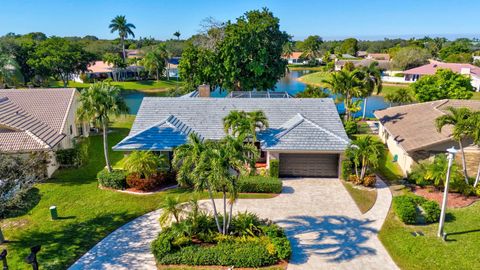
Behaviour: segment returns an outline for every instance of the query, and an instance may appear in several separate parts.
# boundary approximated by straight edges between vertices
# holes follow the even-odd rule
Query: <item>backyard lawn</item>
[[[66,169],[58,171],[51,180],[37,185],[31,193],[33,200],[37,201],[36,206],[27,213],[21,216],[4,220],[0,223],[5,236],[9,243],[0,245],[0,250],[4,248],[8,249],[9,266],[13,269],[32,269],[23,261],[29,252],[29,247],[40,244],[42,248],[38,255],[41,269],[65,269],[99,241],[115,229],[136,217],[158,208],[166,195],[172,195],[179,196],[181,200],[186,200],[192,197],[192,192],[188,190],[176,189],[151,195],[133,195],[107,190],[97,189],[96,173],[102,169],[105,163],[102,151],[102,136],[91,136],[89,140],[89,163],[79,169]],[[110,147],[127,135],[133,120],[133,115],[125,118],[120,118],[114,123],[112,131],[109,135]],[[50,205],[57,205],[60,218],[54,221],[50,221],[49,210]],[[112,164],[122,159],[123,153],[110,151]],[[265,198],[273,196],[268,194],[242,194],[241,197]],[[207,194],[198,194],[205,199]]]
[[[304,83],[313,85],[317,86],[321,86],[323,85],[322,80],[327,79],[328,79],[330,72],[320,71],[318,72],[312,73],[302,76],[299,78],[297,80]]]
[[[120,82],[114,81],[110,84],[115,85],[124,90],[134,90],[146,92],[157,92],[166,91],[174,88],[178,85],[179,86],[183,85],[181,81],[179,82],[175,79],[171,79],[169,80],[164,80],[156,81],[152,80],[142,81],[124,81]],[[69,81],[68,87],[83,88],[87,88],[91,84]],[[60,81],[52,81],[50,87],[63,87],[63,83]]]

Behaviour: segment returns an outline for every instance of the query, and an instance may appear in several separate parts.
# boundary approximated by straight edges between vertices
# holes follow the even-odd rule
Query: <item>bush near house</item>
[[[250,193],[281,193],[282,189],[282,181],[278,178],[274,177],[256,176],[243,176],[239,178],[238,185],[239,192]]]
[[[60,149],[55,152],[57,161],[61,167],[75,167],[77,168],[85,164],[88,158],[88,143],[83,142],[81,143],[76,143],[73,148],[69,149]]]
[[[279,160],[277,159],[271,159],[269,163],[269,173],[271,177],[279,178]]]
[[[406,224],[417,224],[419,217],[423,214],[416,210],[419,205],[424,211],[423,217],[426,223],[433,223],[438,221],[440,217],[440,208],[437,202],[428,200],[420,196],[418,196],[411,194],[406,195],[398,196],[393,198],[393,208],[396,215]]]
[[[241,213],[233,217],[229,234],[223,235],[217,232],[214,217],[201,212],[196,213],[190,212],[187,218],[181,220],[162,230],[151,246],[151,250],[159,264],[168,265],[215,265],[243,267],[261,267],[275,264],[281,260],[288,260],[291,254],[291,246],[285,234],[281,228],[267,220],[260,220],[256,215],[249,213]]]
[[[159,172],[147,178],[141,178],[136,174],[129,174],[126,178],[127,187],[143,191],[151,191],[156,189],[165,184],[175,182],[175,174],[170,172]]]
[[[121,190],[125,189],[127,185],[126,182],[126,175],[125,171],[119,170],[113,170],[112,172],[108,172],[108,170],[104,169],[97,174],[97,178],[100,185],[104,187],[116,189]]]

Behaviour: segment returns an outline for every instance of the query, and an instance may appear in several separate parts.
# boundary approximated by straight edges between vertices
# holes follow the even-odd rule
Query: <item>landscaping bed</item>
[[[480,198],[475,196],[466,196],[460,193],[454,193],[448,192],[447,208],[459,208],[468,206],[480,200]],[[421,196],[429,200],[433,200],[440,204],[442,203],[443,199],[443,190],[437,189],[433,187],[425,187],[415,186],[412,191],[417,195]]]
[[[254,213],[240,213],[233,217],[228,232],[224,234],[218,232],[214,217],[194,207],[183,219],[173,222],[170,226],[164,227],[152,244],[151,248],[158,265],[221,266],[229,266],[253,268],[275,265],[282,263],[289,259],[291,254],[290,243],[282,229],[268,220],[259,219]],[[220,225],[223,219],[219,215]]]

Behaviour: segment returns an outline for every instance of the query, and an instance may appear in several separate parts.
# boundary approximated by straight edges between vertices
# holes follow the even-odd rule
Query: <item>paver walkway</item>
[[[272,219],[284,228],[292,244],[293,254],[287,269],[398,269],[377,237],[377,233],[380,229],[388,212],[392,198],[388,187],[380,180],[377,184],[378,191],[376,203],[370,211],[362,215],[338,179],[286,179],[284,183],[283,193],[273,199],[241,199],[235,206],[236,211],[243,211],[247,210],[256,213],[260,216]],[[159,210],[138,218],[120,228],[105,238],[69,268],[73,269],[155,269],[155,264],[153,256],[149,250],[150,244],[159,232],[158,218],[160,214]],[[210,208],[208,201],[201,201],[202,207]]]

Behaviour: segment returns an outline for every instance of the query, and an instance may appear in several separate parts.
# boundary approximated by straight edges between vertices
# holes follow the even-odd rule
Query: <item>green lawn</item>
[[[372,208],[375,203],[377,197],[377,193],[375,189],[369,189],[358,187],[349,182],[342,181],[343,184],[346,189],[362,213],[365,213]]]
[[[401,269],[416,269],[420,270],[435,269],[480,269],[480,257],[479,253],[480,247],[480,202],[466,208],[449,210],[445,230],[449,235],[446,243],[436,236],[438,228],[438,223],[424,226],[406,226],[397,218],[391,210],[379,234],[380,239],[394,260]],[[410,233],[414,231],[422,231],[426,236],[413,237]]]
[[[390,84],[386,84],[388,85],[383,85],[381,93],[378,95],[383,96],[390,94],[397,91],[398,89],[402,89],[406,88],[409,89],[411,94],[413,95],[413,93],[410,89],[408,85],[404,85],[400,84],[396,85]]]
[[[297,70],[306,70],[317,71],[321,71],[323,70],[323,66],[314,66],[296,65],[288,65],[288,69],[292,71]]]
[[[470,99],[475,100],[480,100],[480,92],[474,92],[472,98]]]
[[[151,92],[166,91],[170,89],[174,88],[178,85],[182,85],[181,81],[179,82],[175,79],[171,79],[169,80],[164,80],[156,81],[152,80],[142,81],[129,81],[115,82],[111,82],[112,85],[115,85],[122,89],[127,90],[134,90],[138,91]],[[83,88],[87,88],[90,84],[86,83],[82,83],[70,81],[67,87]],[[63,83],[60,81],[54,81],[49,85],[52,87],[63,87]]]
[[[39,261],[42,269],[65,269],[104,237],[117,228],[136,217],[158,208],[166,194],[173,194],[179,196],[182,201],[192,197],[192,192],[188,190],[176,189],[151,195],[134,195],[98,189],[95,177],[97,172],[103,168],[105,164],[102,149],[102,136],[91,136],[88,140],[90,145],[89,150],[90,159],[87,165],[79,169],[66,169],[58,171],[51,180],[37,185],[31,193],[32,198],[39,201],[34,208],[22,216],[1,221],[2,230],[9,243],[0,245],[0,250],[4,248],[8,249],[9,266],[13,269],[31,269],[23,260],[28,255],[30,247],[39,244],[43,245],[39,256]],[[119,119],[113,124],[113,130],[109,135],[110,147],[126,136],[132,123],[133,116]],[[57,205],[60,220],[51,221],[49,217],[49,209],[50,205]],[[241,198],[270,198],[271,194],[242,194]],[[110,151],[112,163],[119,161],[124,155],[120,152]],[[206,198],[206,194],[202,193],[199,197]]]
[[[328,72],[323,71],[319,71],[319,72],[310,73],[300,77],[298,80],[304,83],[313,85],[318,86],[322,86],[325,84],[321,81],[328,78],[330,73]]]

